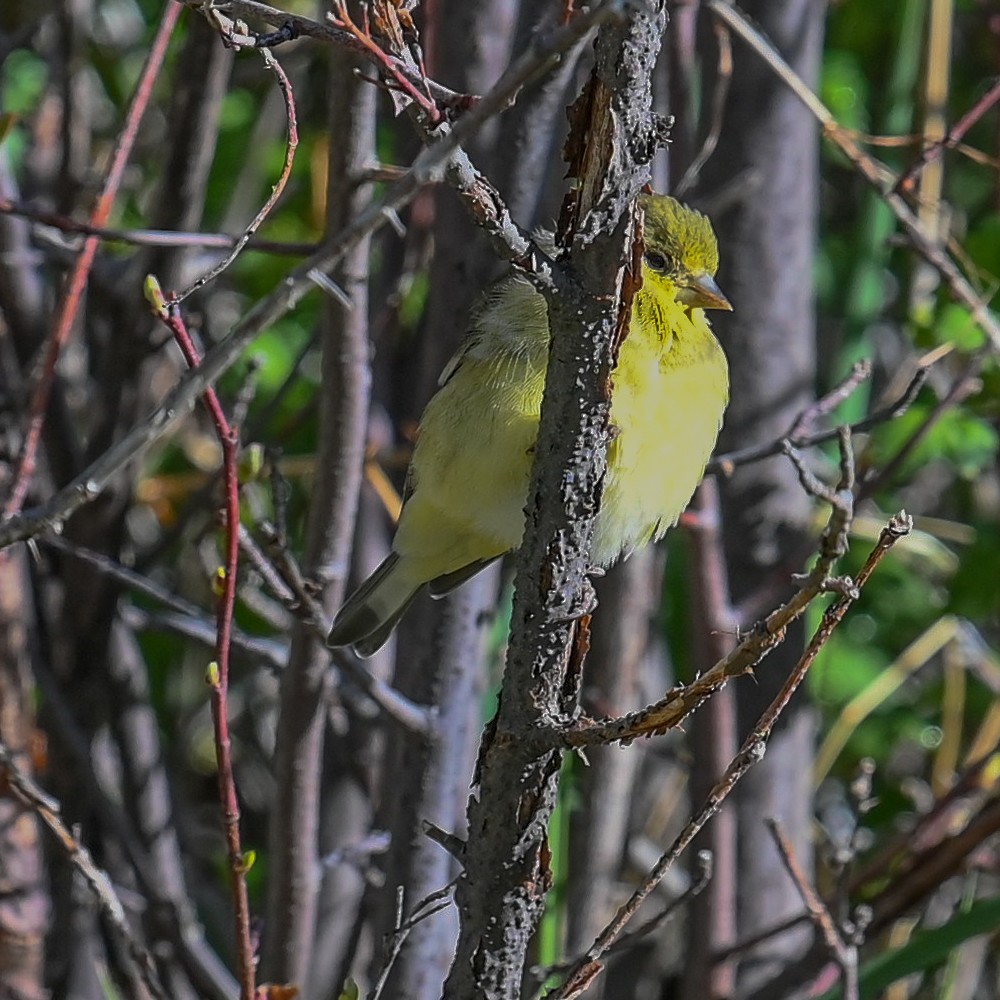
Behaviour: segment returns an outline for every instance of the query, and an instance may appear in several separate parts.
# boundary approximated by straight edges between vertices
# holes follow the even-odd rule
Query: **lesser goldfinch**
[[[432,597],[440,597],[522,542],[527,491],[548,361],[550,337],[545,300],[524,277],[513,276],[488,291],[473,318],[470,336],[447,366],[423,414],[404,493],[404,503],[390,554],[345,603],[335,618],[327,643],[334,647],[350,645],[362,656],[372,655],[385,641],[413,598],[426,583]],[[612,377],[611,419],[614,435],[609,445],[601,508],[596,521],[591,556],[595,565],[608,566],[623,554],[660,536],[679,518],[699,481],[717,438],[728,397],[728,367],[703,310],[732,308],[714,280],[718,265],[717,240],[707,217],[667,196],[642,195],[645,244],[641,287],[634,296],[629,328]]]

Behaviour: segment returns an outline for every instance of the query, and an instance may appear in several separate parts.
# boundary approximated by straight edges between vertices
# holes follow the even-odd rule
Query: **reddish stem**
[[[209,674],[211,709],[214,728],[219,791],[233,896],[241,1000],[254,1000],[255,990],[254,952],[251,938],[249,906],[246,878],[247,865],[241,848],[239,822],[240,812],[233,767],[228,719],[228,695],[231,636],[235,604],[239,538],[238,430],[226,417],[214,388],[209,386],[201,397],[215,427],[223,453],[223,483],[225,498],[225,553],[221,591],[217,611],[217,631],[215,651],[217,671]],[[158,315],[171,331],[189,367],[197,368],[201,360],[178,308],[164,308]]]
[[[388,80],[392,81],[391,85],[403,93],[418,106],[427,117],[432,127],[441,123],[443,117],[436,103],[429,94],[422,94],[396,65],[392,57],[372,38],[367,22],[363,28],[359,27],[350,16],[345,3],[339,2],[334,5],[334,13],[329,15],[331,22],[337,27],[347,32],[358,42],[374,64],[381,70]]]
[[[930,162],[938,157],[946,149],[953,149],[959,144],[971,127],[981,119],[1000,98],[1000,79],[997,79],[990,88],[948,132],[942,139],[926,147],[915,161],[899,179],[892,190],[897,193],[910,190],[916,177]]]
[[[82,296],[99,244],[98,237],[88,236],[75,262],[59,307],[42,364],[41,373],[30,402],[28,424],[11,491],[3,506],[3,519],[9,518],[21,510],[36,467],[38,447],[54,379],[56,363],[74,325]],[[159,26],[127,113],[122,131],[116,144],[101,193],[90,216],[90,224],[99,228],[107,222],[131,152],[135,142],[139,124],[149,103],[154,83],[162,67],[169,41],[183,8],[176,0],[167,0]]]

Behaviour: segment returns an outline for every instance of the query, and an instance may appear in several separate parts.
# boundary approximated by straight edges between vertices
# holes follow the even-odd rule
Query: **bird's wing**
[[[473,313],[470,324],[470,334],[445,366],[438,381],[439,387],[443,387],[467,360],[491,361],[501,370],[507,361],[536,355],[543,371],[547,360],[548,342],[548,319],[546,301],[525,278],[515,274],[500,281],[487,290]]]

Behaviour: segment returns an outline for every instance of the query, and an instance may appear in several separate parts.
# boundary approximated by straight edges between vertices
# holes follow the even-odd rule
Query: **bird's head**
[[[654,285],[667,284],[677,299],[686,306],[697,308],[731,310],[731,305],[714,280],[719,261],[716,237],[709,218],[666,195],[641,195],[640,204],[644,211],[644,227],[645,245],[643,277]]]

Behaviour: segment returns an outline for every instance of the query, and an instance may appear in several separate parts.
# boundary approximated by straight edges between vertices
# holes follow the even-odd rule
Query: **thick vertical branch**
[[[580,286],[567,282],[548,303],[553,343],[530,488],[524,542],[518,558],[511,640],[499,712],[482,752],[479,791],[470,801],[465,871],[456,889],[461,921],[459,945],[444,996],[519,997],[527,946],[538,921],[550,881],[546,827],[554,804],[561,754],[537,749],[537,728],[566,718],[576,710],[582,640],[570,656],[571,620],[583,608],[589,550],[605,466],[613,340],[629,230],[629,205],[648,174],[650,119],[650,74],[666,21],[662,3],[653,12],[631,13],[627,21],[603,27],[597,43],[597,62],[585,106],[578,119],[580,179],[572,258]]]
[[[318,833],[320,781],[326,708],[323,693],[330,662],[324,646],[300,625],[293,636],[289,665],[282,678],[280,715],[276,740],[276,792],[271,821],[270,854],[272,876],[269,891],[265,974],[271,979],[306,986],[313,952],[318,885]],[[328,612],[343,600],[363,465],[370,382],[367,330],[368,238],[358,241],[332,275],[350,299],[351,307],[330,300],[324,322],[319,456],[309,513],[304,568],[307,575],[323,584],[323,600]],[[371,88],[353,74],[354,57],[338,52],[331,82],[333,121],[331,130],[328,205],[328,231],[339,232],[354,218],[361,203],[355,178],[370,162],[374,147],[374,99]],[[358,803],[353,819],[366,828],[365,811]],[[342,904],[348,911],[360,891],[356,885]],[[347,936],[328,945],[343,950]]]
[[[312,509],[307,567],[324,585],[323,600],[328,613],[343,601],[355,530],[364,445],[367,437],[370,384],[368,327],[370,292],[370,240],[364,240],[345,260],[335,277],[351,301],[351,309],[329,300],[324,314],[321,446],[320,476],[326,482]],[[367,718],[348,710],[344,725],[327,731],[324,747],[318,837],[321,858],[362,842],[372,831],[375,809],[372,792],[383,764],[383,733]],[[346,52],[331,52],[328,82],[331,108],[327,219],[331,233],[350,222],[361,203],[356,180],[374,160],[377,92],[357,76],[357,60]],[[356,930],[367,886],[362,865],[338,864],[324,869],[316,903],[316,937],[306,984],[309,996],[338,996],[354,956]],[[311,655],[320,664],[327,663],[323,650],[311,644]],[[275,836],[281,836],[282,823],[276,813]]]

